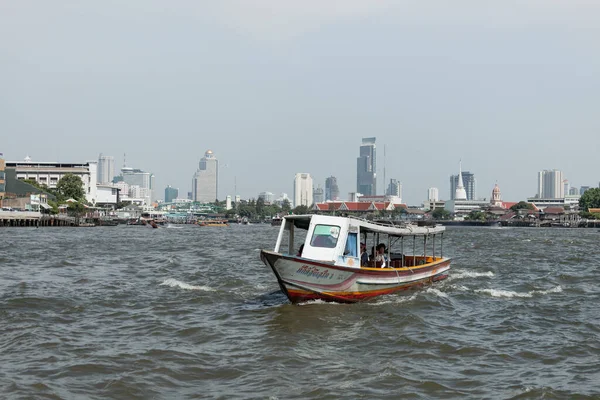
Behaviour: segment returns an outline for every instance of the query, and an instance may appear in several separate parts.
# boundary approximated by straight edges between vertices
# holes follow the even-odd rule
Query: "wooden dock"
[[[53,215],[41,214],[40,212],[30,211],[0,211],[0,227],[25,227],[60,226],[77,226],[75,217],[63,215]]]

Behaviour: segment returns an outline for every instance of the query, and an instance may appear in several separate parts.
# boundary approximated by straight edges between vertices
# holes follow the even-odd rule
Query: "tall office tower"
[[[108,184],[112,182],[115,174],[115,170],[114,157],[110,156],[104,156],[100,153],[98,160],[97,180],[98,184]]]
[[[370,138],[364,138],[363,137],[359,155],[357,159],[357,192],[369,196],[377,195],[376,186],[376,147],[375,143],[376,139],[374,136]]]
[[[557,199],[564,198],[564,182],[563,175],[562,171],[556,170],[543,170],[538,173],[538,190],[537,197],[544,199]]]
[[[402,195],[402,186],[401,182],[400,182],[395,179],[390,179],[390,182],[387,188],[385,195],[400,197],[401,199]]]
[[[146,205],[150,205],[155,199],[155,195],[154,191],[155,187],[155,178],[153,174],[139,169],[135,169],[130,167],[124,167],[120,170],[123,178],[123,182],[131,186],[137,186],[143,191],[139,192],[143,194],[144,202]]]
[[[331,201],[339,200],[339,188],[337,182],[337,178],[333,176],[329,176],[331,177],[326,178],[325,185],[325,199],[326,201],[333,200]]]
[[[226,198],[226,210],[231,210],[233,208],[232,205],[232,199],[231,195],[227,195]]]
[[[432,187],[428,189],[428,193],[427,197],[428,201],[435,201],[435,202],[439,201],[439,192],[438,188],[434,187]]]
[[[588,190],[591,188],[588,186],[581,186],[579,190],[579,194],[582,195]]]
[[[460,175],[461,175],[464,189],[466,193],[466,200],[477,200],[476,189],[476,182],[475,175],[467,171],[461,172]],[[452,175],[450,178],[450,199],[455,201],[455,197],[459,179],[459,175]]]
[[[170,203],[175,199],[178,197],[178,189],[176,188],[174,188],[169,185],[165,189],[165,203]]]
[[[217,201],[218,191],[218,161],[211,150],[207,150],[204,156],[199,163],[199,168],[194,175],[193,180],[193,200],[202,203],[211,203]]]
[[[301,205],[309,206],[313,204],[313,182],[312,178],[309,173],[296,173],[294,181],[294,207],[297,207]]]
[[[579,193],[579,189],[576,187],[570,187],[569,192],[568,194],[572,196],[577,196]]]
[[[323,189],[319,184],[318,187],[313,190],[313,199],[314,203],[323,203],[324,199],[324,191]]]

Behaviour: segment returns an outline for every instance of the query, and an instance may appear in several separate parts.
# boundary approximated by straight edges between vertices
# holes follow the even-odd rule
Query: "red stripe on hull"
[[[387,289],[364,292],[332,293],[319,293],[302,290],[288,288],[285,292],[289,300],[294,304],[310,301],[318,300],[330,302],[348,303],[352,303],[364,301],[384,295],[392,294],[400,291],[412,289],[425,286],[448,278],[448,274],[440,274],[422,281],[412,282],[405,285]]]

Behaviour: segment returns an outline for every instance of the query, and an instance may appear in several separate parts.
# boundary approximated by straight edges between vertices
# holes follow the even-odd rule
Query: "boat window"
[[[355,257],[357,257],[357,233],[349,233],[348,236],[344,253],[344,255]]]
[[[340,226],[324,225],[316,225],[314,229],[310,244],[313,247],[332,248],[336,247],[340,231]]]

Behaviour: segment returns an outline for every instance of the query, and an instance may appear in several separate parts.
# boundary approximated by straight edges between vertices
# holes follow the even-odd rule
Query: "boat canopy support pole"
[[[292,255],[296,254],[294,252],[294,224],[292,223],[290,227],[289,238],[288,250],[288,254]]]
[[[433,257],[433,261],[436,261],[435,250],[435,236],[436,236],[434,233],[433,238],[433,248],[432,253]]]
[[[442,232],[440,236],[442,237],[440,238],[441,244],[441,252],[440,257],[443,258],[443,234]]]
[[[413,236],[413,268],[416,264],[416,236]]]
[[[404,236],[402,236],[401,239],[401,267],[404,267]]]

